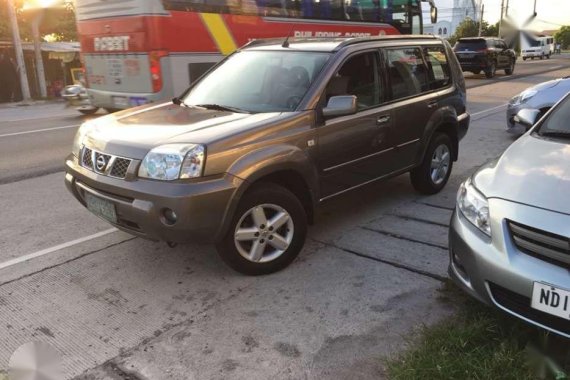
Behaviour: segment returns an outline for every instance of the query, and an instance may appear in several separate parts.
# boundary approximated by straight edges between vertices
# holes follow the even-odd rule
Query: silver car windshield
[[[542,124],[540,127],[539,134],[543,136],[547,136],[565,138],[570,139],[570,94],[555,108],[549,116]]]
[[[201,106],[206,108],[235,110],[254,113],[261,112],[279,112],[295,110],[320,71],[330,56],[328,53],[310,52],[274,51],[242,51],[231,56],[223,63],[196,84],[183,100],[184,104],[190,106]]]

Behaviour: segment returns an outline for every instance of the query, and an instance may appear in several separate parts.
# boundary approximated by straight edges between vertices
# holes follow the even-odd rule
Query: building
[[[450,36],[454,33],[457,27],[464,19],[468,17],[477,22],[480,18],[480,0],[454,0],[454,3],[452,11],[451,30]]]
[[[433,25],[433,34],[443,38],[448,38],[453,34],[452,31],[452,22],[447,20],[441,20],[434,24]]]

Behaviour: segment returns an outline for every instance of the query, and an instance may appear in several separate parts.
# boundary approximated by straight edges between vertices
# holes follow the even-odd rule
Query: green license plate
[[[116,213],[115,206],[112,202],[106,200],[95,196],[91,194],[86,192],[85,195],[85,199],[87,206],[88,210],[89,210],[96,215],[103,218],[108,221],[113,223],[117,223],[117,217]]]

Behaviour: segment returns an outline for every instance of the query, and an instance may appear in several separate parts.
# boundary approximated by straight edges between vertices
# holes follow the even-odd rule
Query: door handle
[[[377,120],[377,125],[380,125],[388,123],[390,120],[390,116],[388,115],[382,115],[384,116],[380,116]]]
[[[436,101],[430,101],[432,102],[428,102],[427,106],[431,109],[432,108],[434,108],[438,106],[438,102]]]

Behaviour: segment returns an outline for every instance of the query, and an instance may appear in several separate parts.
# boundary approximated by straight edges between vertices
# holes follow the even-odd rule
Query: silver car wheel
[[[441,184],[447,176],[450,167],[451,157],[450,151],[448,146],[444,144],[440,144],[434,151],[432,158],[430,169],[430,176],[434,184],[437,185]]]
[[[242,257],[252,262],[259,263],[269,262],[278,258],[287,250],[293,239],[294,231],[294,226],[292,218],[287,211],[278,205],[270,204],[263,204],[254,207],[244,213],[237,224],[234,234],[234,241],[236,248]]]

